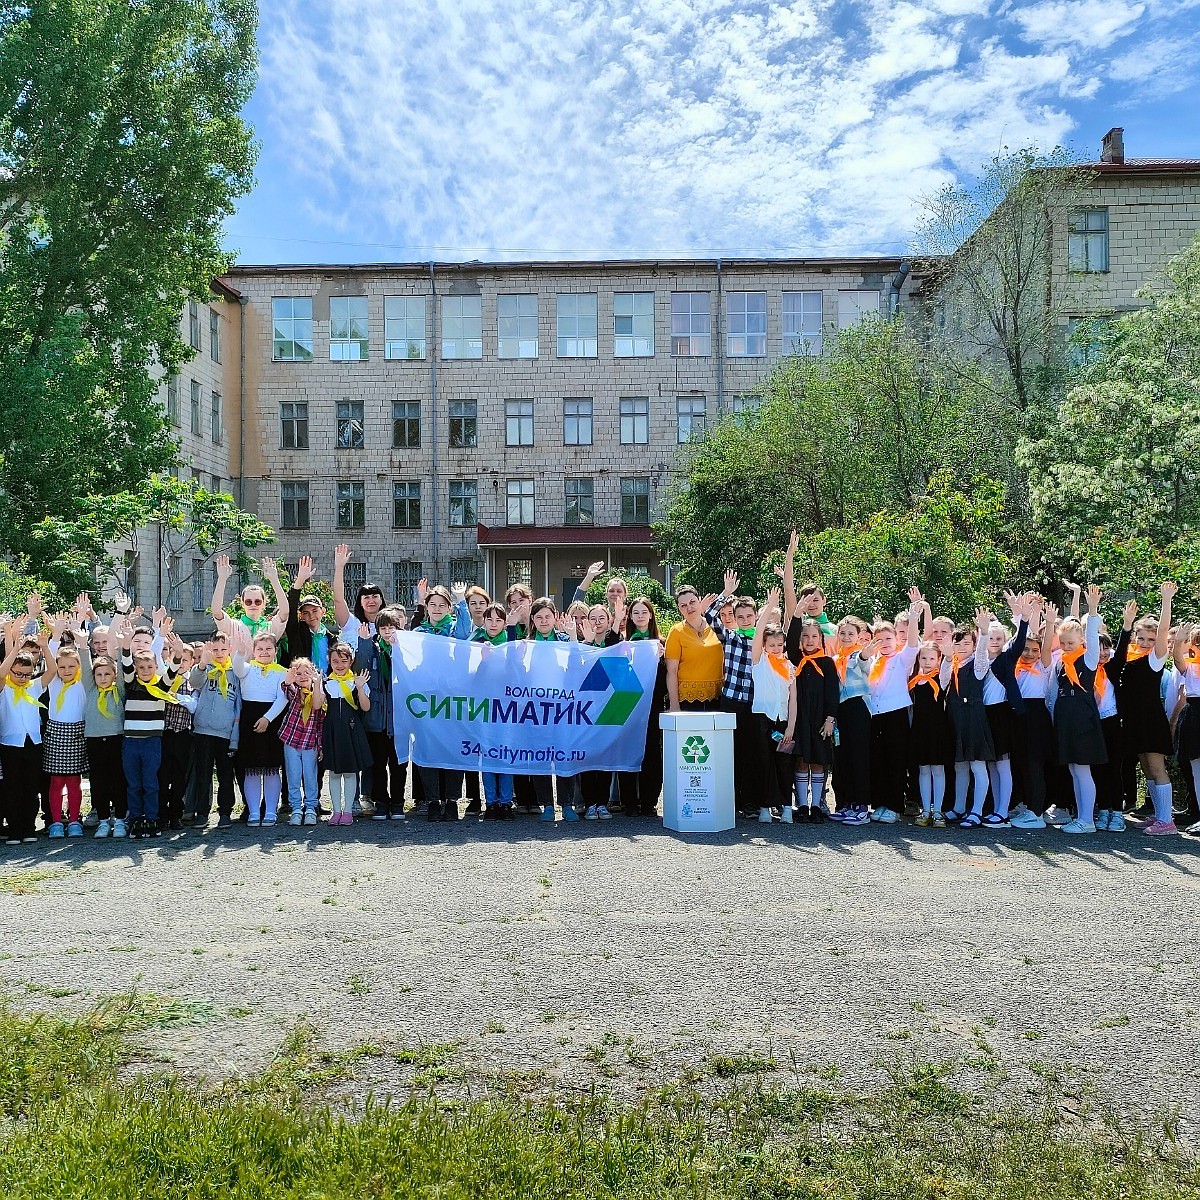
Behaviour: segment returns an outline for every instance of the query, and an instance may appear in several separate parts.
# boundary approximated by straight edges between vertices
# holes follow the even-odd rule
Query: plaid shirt
[[[722,624],[719,617],[720,608],[729,601],[722,593],[705,612],[705,619],[724,646],[723,681],[721,691],[722,698],[739,703],[750,703],[753,699],[752,666],[752,639],[742,635],[735,629],[726,629]]]
[[[283,744],[297,750],[310,750],[321,746],[325,709],[319,708],[314,707],[319,697],[314,690],[314,706],[307,723],[302,720],[303,696],[299,686],[285,683],[284,687],[288,697],[288,703],[279,736]]]
[[[166,731],[177,733],[191,732],[193,728],[193,711],[181,703],[167,705],[164,718]],[[192,698],[194,694],[189,682],[186,678],[175,692],[176,695],[186,695]]]

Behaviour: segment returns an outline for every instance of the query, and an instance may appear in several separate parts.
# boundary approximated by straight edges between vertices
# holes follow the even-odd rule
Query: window
[[[179,427],[180,423],[179,392],[179,375],[170,375],[167,380],[166,409],[167,419],[172,426]]]
[[[620,401],[620,439],[622,444],[648,444],[648,423],[649,401],[647,397],[622,397]]]
[[[710,297],[708,292],[677,292],[672,294],[672,333],[671,352],[673,356],[683,357],[708,356],[711,352],[710,309]]]
[[[198,381],[190,380],[190,425],[191,433],[197,436],[201,434],[201,387]]]
[[[420,403],[416,401],[393,401],[392,407],[393,429],[393,448],[416,448],[420,446]]]
[[[416,587],[419,581],[423,576],[423,566],[420,561],[408,560],[393,562],[393,592],[398,603],[408,606],[414,605],[416,601]]]
[[[766,355],[766,294],[761,292],[730,292],[727,297],[728,338],[727,343],[727,354],[732,357],[757,357]]]
[[[349,528],[360,528],[365,526],[365,484],[361,481],[339,481],[336,486],[337,494],[337,527],[342,529]]]
[[[344,596],[349,607],[353,609],[360,590],[366,583],[367,564],[363,561],[350,561],[345,564],[344,577]]]
[[[313,358],[312,299],[307,297],[277,297],[272,300],[273,316],[273,357],[275,361],[309,361]]]
[[[358,361],[367,359],[369,355],[368,312],[368,301],[366,297],[330,297],[330,360],[335,361]]]
[[[211,491],[215,494],[220,494],[223,490],[223,479],[219,476],[213,475],[211,478]]]
[[[385,296],[385,357],[389,359],[402,359],[417,360],[426,358],[426,319],[425,298],[420,296]]]
[[[534,400],[507,400],[505,404],[506,426],[506,445],[511,446],[532,446],[534,442]]]
[[[281,484],[281,527],[288,529],[309,529],[309,483],[305,481],[286,481]]]
[[[477,483],[473,480],[451,480],[450,485],[450,503],[449,526],[454,527],[468,527],[477,523]]]
[[[477,583],[480,572],[480,560],[478,554],[472,554],[450,558],[449,563],[450,580],[455,583],[465,583],[469,586]]]
[[[220,325],[221,319],[217,310],[210,308],[209,313],[210,341],[210,357],[213,362],[220,363],[221,359],[220,338]]]
[[[648,477],[622,477],[621,482],[621,525],[649,525],[649,502],[650,482]]]
[[[280,404],[281,436],[281,446],[285,449],[305,449],[309,448],[308,423],[308,402],[285,402]]]
[[[188,308],[188,335],[189,345],[198,351],[201,347],[201,325],[198,302],[189,301]]]
[[[538,358],[538,296],[529,294],[515,295],[499,295],[498,300],[498,358]]]
[[[1079,209],[1070,220],[1068,240],[1068,266],[1071,271],[1094,273],[1109,271],[1109,225],[1107,208]]]
[[[419,481],[402,481],[394,483],[394,507],[393,524],[394,528],[415,529],[421,528],[421,487]]]
[[[507,582],[506,587],[510,588],[519,584],[532,589],[532,559],[508,559],[506,573]]]
[[[1067,324],[1067,355],[1069,364],[1076,369],[1093,364],[1101,357],[1103,329],[1108,323],[1109,317],[1087,317],[1069,318]]]
[[[818,291],[785,292],[782,298],[782,353],[787,354],[819,354],[822,349],[822,293]]]
[[[477,446],[477,402],[473,400],[461,400],[449,402],[450,444],[451,448],[472,448]]]
[[[482,314],[481,297],[477,296],[448,296],[443,298],[442,359],[476,359],[482,357]]]
[[[221,445],[223,440],[223,425],[222,398],[220,393],[214,390],[211,394],[211,440],[214,445]]]
[[[564,445],[593,445],[593,401],[589,398],[566,398],[564,402]]]
[[[336,448],[340,450],[361,450],[364,446],[364,403],[360,401],[347,401],[336,402]]]
[[[597,357],[597,298],[595,294],[558,294],[557,299],[557,357]]]
[[[564,524],[569,525],[594,525],[594,481],[590,478],[567,478],[565,482],[565,515]]]
[[[535,523],[534,500],[534,481],[529,479],[507,481],[507,525],[512,526],[531,526]]]
[[[631,357],[654,356],[654,294],[650,292],[618,293],[614,295],[614,357]]]
[[[679,397],[676,402],[677,416],[677,443],[684,444],[703,434],[706,426],[706,397]]]
[[[732,396],[730,411],[734,414],[739,414],[757,411],[761,403],[761,397],[755,393],[737,394]]]
[[[881,295],[880,290],[870,289],[847,289],[838,291],[838,328],[843,329],[852,327],[873,316],[879,316]]]
[[[200,613],[204,612],[207,606],[207,600],[205,594],[204,560],[200,558],[192,558],[191,564],[192,611]]]
[[[202,486],[203,473],[197,468],[191,468],[191,476],[192,482],[199,486]]]

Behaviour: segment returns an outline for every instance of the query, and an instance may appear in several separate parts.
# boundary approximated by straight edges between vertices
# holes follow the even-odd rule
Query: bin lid
[[[714,718],[726,715],[709,712],[669,712],[659,715],[660,728],[666,731],[693,732],[711,731],[717,728]]]

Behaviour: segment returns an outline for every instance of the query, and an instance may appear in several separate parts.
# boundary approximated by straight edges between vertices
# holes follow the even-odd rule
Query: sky
[[[971,177],[1004,148],[1064,146],[1093,161],[1105,130],[1123,125],[1127,157],[1200,157],[1200,0],[923,0],[803,0],[769,3],[715,0],[515,0],[260,0],[260,80],[246,114],[262,144],[255,188],[227,224],[227,244],[243,263],[388,262],[655,256],[825,256],[902,253],[909,248],[922,197]]]

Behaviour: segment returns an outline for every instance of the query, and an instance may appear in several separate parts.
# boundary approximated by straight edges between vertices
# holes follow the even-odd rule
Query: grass
[[[7,1199],[136,1196],[143,1200],[241,1200],[251,1197],[397,1198],[434,1196],[532,1200],[555,1198],[761,1200],[886,1200],[904,1198],[968,1200],[1175,1200],[1200,1191],[1200,1166],[1174,1138],[1172,1127],[1138,1128],[1065,1114],[1052,1083],[1034,1103],[1018,1106],[990,1093],[971,1094],[954,1087],[956,1066],[908,1059],[892,1068],[888,1083],[866,1094],[801,1087],[770,1089],[739,1079],[716,1083],[705,1092],[683,1085],[654,1091],[635,1104],[594,1095],[567,1101],[502,1094],[451,1104],[435,1095],[416,1095],[390,1106],[370,1099],[353,1111],[320,1098],[319,1088],[351,1074],[358,1063],[393,1052],[368,1044],[337,1055],[317,1051],[311,1027],[298,1024],[265,1072],[205,1089],[168,1075],[122,1074],[129,1048],[124,1030],[103,1016],[73,1020],[22,1016],[0,1006],[0,1194]],[[421,1047],[424,1065],[444,1064],[454,1047]]]
[[[64,872],[51,869],[30,869],[13,874],[0,875],[0,894],[19,896],[37,894],[42,890],[41,885],[49,880],[62,876]]]

